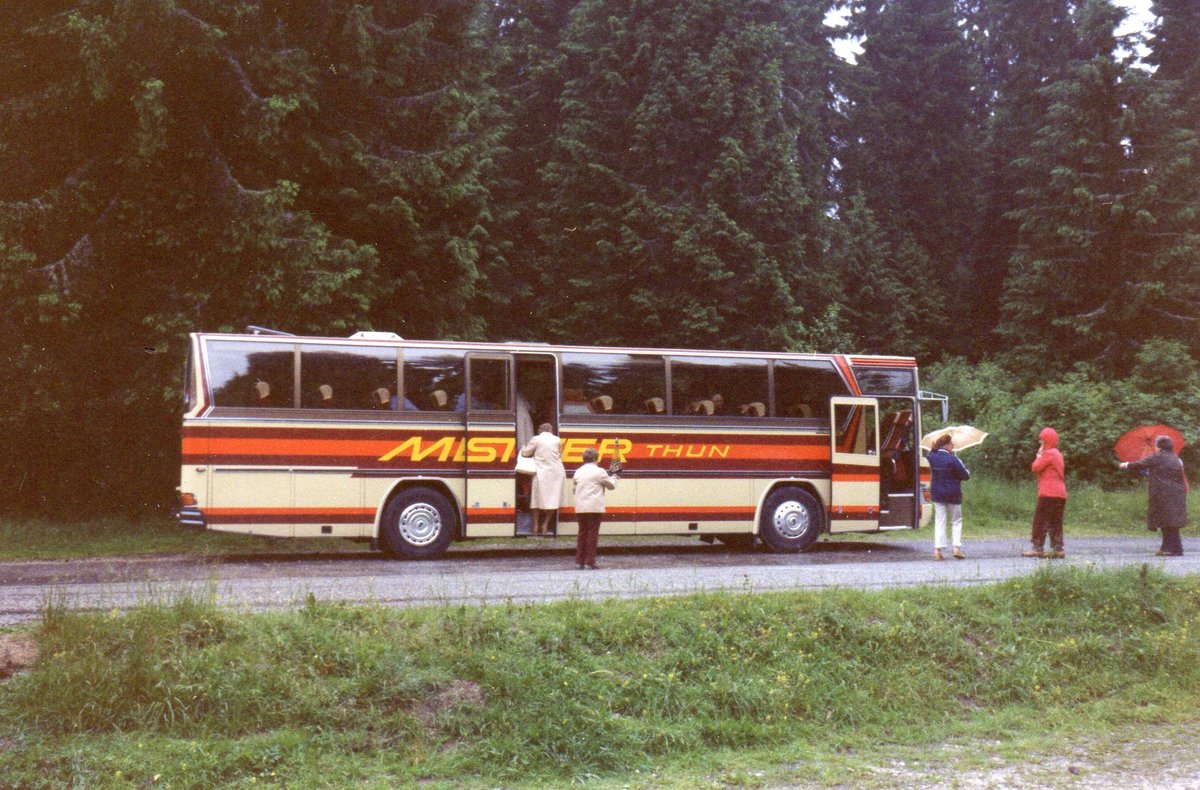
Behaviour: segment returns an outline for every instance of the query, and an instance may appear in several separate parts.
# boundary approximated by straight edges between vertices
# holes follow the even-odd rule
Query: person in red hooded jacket
[[[1058,434],[1052,427],[1046,427],[1039,434],[1040,443],[1038,451],[1030,469],[1038,478],[1038,496],[1033,521],[1030,548],[1022,552],[1022,556],[1033,557],[1061,558],[1065,557],[1063,538],[1063,518],[1067,496],[1065,481],[1065,461],[1058,448]],[[1048,535],[1052,551],[1044,552],[1044,546]]]

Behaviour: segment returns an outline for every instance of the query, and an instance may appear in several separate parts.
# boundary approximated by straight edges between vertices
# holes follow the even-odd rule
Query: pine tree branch
[[[49,264],[31,270],[30,274],[48,279],[61,294],[68,295],[71,291],[71,285],[77,271],[82,268],[91,266],[96,259],[91,229],[76,240],[69,250],[59,259]],[[119,202],[119,198],[115,195],[105,208],[91,224],[93,229],[103,225]]]
[[[213,45],[232,78],[232,82],[240,91],[247,104],[258,104],[263,102],[263,98],[255,89],[236,54],[228,47],[215,44],[210,36],[211,26],[201,18],[183,8],[175,7],[171,13],[172,17],[183,20],[187,27],[209,43]]]

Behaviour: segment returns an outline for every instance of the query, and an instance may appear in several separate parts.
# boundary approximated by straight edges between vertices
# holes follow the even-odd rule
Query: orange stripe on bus
[[[313,516],[317,515],[342,516],[369,516],[373,518],[375,510],[370,508],[286,508],[204,508],[204,514],[214,516]]]

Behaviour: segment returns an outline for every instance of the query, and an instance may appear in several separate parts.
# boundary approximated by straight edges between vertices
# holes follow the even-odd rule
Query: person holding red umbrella
[[[1180,531],[1187,523],[1186,503],[1187,487],[1183,462],[1175,453],[1175,444],[1171,436],[1163,435],[1156,439],[1157,452],[1135,461],[1120,463],[1121,470],[1143,471],[1147,474],[1149,486],[1147,530],[1161,532],[1161,548],[1155,553],[1159,556],[1182,556],[1183,550]]]
[[[1065,483],[1065,461],[1057,447],[1059,434],[1051,427],[1046,427],[1039,433],[1040,445],[1036,456],[1031,466],[1031,471],[1038,476],[1038,496],[1033,521],[1030,548],[1022,552],[1022,556],[1032,557],[1065,558],[1063,536],[1063,520],[1067,495]],[[1052,551],[1044,552],[1044,546],[1048,535]]]

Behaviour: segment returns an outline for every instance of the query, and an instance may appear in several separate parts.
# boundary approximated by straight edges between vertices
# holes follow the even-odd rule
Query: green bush
[[[1109,380],[1095,366],[1082,363],[1058,378],[1039,381],[1033,387],[995,361],[972,366],[959,358],[929,366],[924,373],[925,386],[950,396],[950,423],[968,423],[990,432],[986,443],[970,453],[971,469],[1015,479],[1027,476],[1038,445],[1038,434],[1046,425],[1057,429],[1069,476],[1111,487],[1131,484],[1129,478],[1117,470],[1112,448],[1122,434],[1138,425],[1163,423],[1181,430],[1187,443],[1182,454],[1186,464],[1200,463],[1197,444],[1200,439],[1200,367],[1183,345],[1173,341],[1155,340],[1142,346],[1130,376],[1122,380]],[[938,426],[926,416],[925,431]]]

